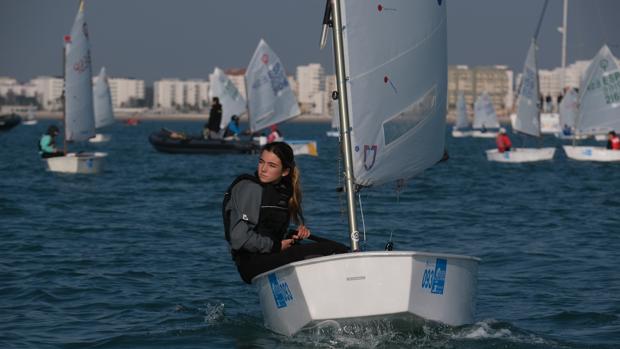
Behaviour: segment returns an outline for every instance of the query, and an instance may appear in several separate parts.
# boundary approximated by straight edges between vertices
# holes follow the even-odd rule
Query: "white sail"
[[[579,133],[592,134],[602,133],[612,130],[620,130],[620,71],[615,58],[607,46],[608,45],[604,45],[591,62],[586,72],[585,79],[580,88],[580,113],[576,127]]]
[[[85,141],[95,135],[95,124],[94,117],[91,62],[90,45],[88,35],[87,25],[84,19],[84,8],[82,1],[69,36],[66,38],[65,49],[65,135],[66,141]]]
[[[465,129],[469,127],[466,105],[464,97],[463,92],[459,92],[458,94],[457,101],[456,110],[457,108],[457,114],[456,118],[455,129]]]
[[[95,128],[101,128],[114,123],[114,117],[111,94],[105,70],[105,67],[102,67],[93,87],[93,98],[95,121]]]
[[[483,125],[487,128],[499,128],[499,123],[496,115],[495,110],[490,97],[487,92],[483,92],[477,99],[474,104],[475,113],[474,116],[473,129],[481,129]]]
[[[536,55],[536,42],[532,39],[528,52],[523,69],[522,80],[520,85],[519,94],[517,105],[517,113],[513,129],[519,132],[536,137],[540,136],[540,112],[538,104],[539,96],[538,74],[535,53]]]
[[[250,126],[251,130],[256,131],[287,120],[300,114],[300,110],[296,99],[291,89],[283,66],[280,60],[263,39],[261,39],[254,53],[246,71],[246,81]]]
[[[358,184],[368,186],[411,177],[436,163],[442,157],[444,146],[447,83],[446,16],[445,6],[438,6],[437,2],[401,0],[378,6],[361,6],[358,0],[343,1],[342,18],[344,30],[343,37],[347,83],[355,179]]]
[[[239,92],[237,88],[221,68],[216,67],[213,72],[209,77],[210,87],[209,95],[211,100],[214,97],[218,97],[221,105],[222,105],[222,118],[220,128],[225,129],[233,115],[241,116],[246,110],[246,102]]]
[[[559,106],[559,118],[560,120],[559,125],[562,131],[566,126],[572,130],[575,126],[576,120],[579,112],[578,105],[578,94],[575,90],[571,88],[565,94]]]

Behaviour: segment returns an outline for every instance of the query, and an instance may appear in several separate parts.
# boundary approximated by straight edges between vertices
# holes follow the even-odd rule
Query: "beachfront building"
[[[34,86],[37,100],[43,110],[50,111],[58,111],[62,110],[62,97],[64,85],[64,81],[61,77],[40,76],[31,80],[30,84]]]
[[[473,110],[473,105],[476,99],[481,93],[486,91],[491,97],[498,115],[507,115],[514,105],[513,76],[513,72],[506,66],[502,65],[470,67],[466,65],[451,65],[448,69],[448,109],[454,109],[455,107],[459,91],[463,92],[467,105]]]
[[[113,108],[126,108],[145,107],[145,85],[144,80],[129,78],[108,78],[112,100]]]
[[[298,85],[297,96],[303,112],[322,115],[324,113],[325,95],[325,73],[323,67],[317,63],[312,63],[307,65],[298,66],[296,70],[296,78]]]
[[[197,111],[206,107],[209,103],[208,94],[209,82],[202,80],[192,80],[184,81],[177,79],[164,79],[154,82],[154,95],[153,108],[168,111]]]
[[[0,77],[0,105],[13,105],[36,104],[36,87],[32,83],[20,84],[16,79],[9,77]]]

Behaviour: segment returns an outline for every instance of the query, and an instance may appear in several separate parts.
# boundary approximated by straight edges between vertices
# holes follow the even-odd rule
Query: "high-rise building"
[[[296,77],[298,85],[298,100],[302,107],[302,110],[305,110],[313,114],[323,114],[324,102],[325,99],[323,95],[325,90],[325,75],[323,67],[317,63],[313,63],[303,66],[298,66],[296,72]]]
[[[61,97],[62,97],[64,86],[64,80],[58,77],[44,76],[40,76],[31,80],[29,84],[33,85],[36,92],[37,99],[41,106],[44,110],[53,111],[61,110],[63,106]]]
[[[194,80],[182,81],[178,79],[164,79],[154,82],[154,95],[153,108],[160,109],[172,109],[181,110],[185,109],[192,110],[199,110],[208,105],[208,82],[203,80]]]
[[[459,90],[463,93],[467,104],[472,108],[477,97],[483,92],[487,92],[491,98],[497,113],[503,115],[508,114],[514,104],[513,81],[513,72],[503,65],[487,66],[478,66],[471,68],[465,65],[448,66],[448,108],[452,109],[455,108]]]

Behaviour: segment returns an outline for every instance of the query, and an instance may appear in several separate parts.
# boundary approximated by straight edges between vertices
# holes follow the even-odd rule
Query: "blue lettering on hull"
[[[424,270],[421,287],[424,288],[429,289],[431,293],[436,294],[443,295],[444,291],[445,281],[447,269],[447,259],[436,259],[435,268],[428,268]],[[427,261],[427,266],[429,264]]]
[[[268,274],[268,278],[277,308],[283,308],[288,306],[287,302],[293,301],[293,296],[286,282],[279,282],[279,281],[275,273]]]

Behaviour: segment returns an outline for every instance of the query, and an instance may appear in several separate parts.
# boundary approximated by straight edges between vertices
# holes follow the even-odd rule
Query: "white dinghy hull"
[[[498,133],[499,132],[490,132],[492,131],[483,132],[478,130],[474,130],[471,135],[472,137],[479,138],[493,138],[497,137]]]
[[[474,131],[468,131],[452,130],[452,137],[457,138],[471,137],[473,132]]]
[[[110,135],[97,133],[95,136],[95,137],[89,139],[89,142],[92,143],[101,143],[108,142],[111,140],[111,136]]]
[[[519,163],[530,162],[545,161],[553,159],[556,148],[554,147],[547,147],[545,148],[515,148],[510,151],[508,151],[501,153],[496,149],[491,149],[486,151],[487,160],[491,161],[507,163]]]
[[[568,158],[575,160],[584,161],[612,162],[616,162],[620,161],[620,151],[616,150],[609,150],[604,147],[588,146],[562,146]]]
[[[318,156],[318,152],[317,145],[316,141],[310,140],[287,140],[286,143],[290,145],[293,150],[295,156],[299,155],[303,155]]]
[[[324,321],[355,320],[379,316],[384,317],[392,315],[409,315],[454,326],[472,323],[474,318],[479,258],[465,256],[417,252],[359,252],[315,258],[293,263],[256,276],[252,281],[257,286],[266,328],[284,335],[292,335],[305,328],[312,328]]]
[[[107,155],[107,153],[99,152],[92,153],[69,153],[64,156],[45,159],[47,170],[53,172],[83,174],[96,174],[101,172],[103,168],[103,160]]]

